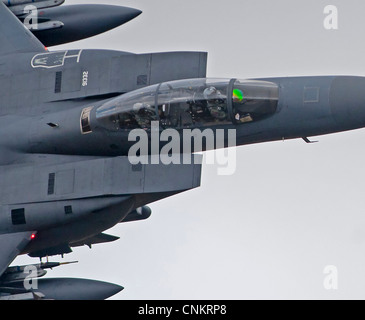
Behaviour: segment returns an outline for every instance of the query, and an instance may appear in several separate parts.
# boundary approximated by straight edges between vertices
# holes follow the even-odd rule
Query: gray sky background
[[[113,298],[122,299],[365,299],[365,129],[350,132],[318,137],[319,143],[309,145],[300,140],[259,144],[239,147],[237,151],[237,170],[233,176],[218,176],[216,166],[204,165],[201,188],[152,204],[153,216],[147,221],[119,225],[107,232],[122,237],[119,241],[109,244],[74,249],[73,253],[65,256],[65,261],[78,260],[79,264],[66,266],[50,272],[49,277],[81,277],[112,282],[125,286],[125,290]],[[239,78],[310,75],[365,75],[365,2],[361,0],[340,1],[300,0],[225,0],[172,0],[78,1],[66,0],[66,4],[86,3],[107,3],[134,7],[142,10],[143,14],[130,23],[108,33],[86,40],[52,49],[75,48],[112,49],[138,53],[168,51],[205,51],[209,52],[208,77]],[[325,31],[323,8],[329,4],[336,5],[339,12],[339,30]],[[323,284],[325,277],[323,270],[328,264],[338,267],[338,290],[326,290]],[[20,257],[14,262],[20,264],[37,262],[29,257]]]

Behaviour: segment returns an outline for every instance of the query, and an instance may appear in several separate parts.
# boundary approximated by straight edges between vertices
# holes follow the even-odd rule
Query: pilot
[[[234,89],[232,95],[233,104],[234,103],[238,104],[242,107],[238,107],[239,109],[243,107],[241,106],[244,105],[247,101],[248,100],[244,99],[244,94],[242,90],[238,89]],[[254,120],[253,119],[250,113],[243,113],[241,109],[241,112],[237,112],[235,115],[235,119],[236,121],[242,123],[251,122]]]
[[[214,119],[222,121],[226,119],[227,115],[225,111],[225,107],[224,98],[220,91],[215,88],[215,87],[211,86],[211,87],[205,89],[203,93],[205,99],[206,99],[207,103],[207,107],[210,113],[210,114]]]
[[[205,99],[208,100],[209,100],[216,97],[217,96],[219,92],[215,87],[211,86],[211,87],[206,88],[203,93]]]
[[[151,120],[155,114],[152,112],[153,114],[151,114],[151,106],[147,104],[143,103],[134,103],[133,108],[134,116],[138,124],[142,129],[146,129],[150,127],[151,121]]]

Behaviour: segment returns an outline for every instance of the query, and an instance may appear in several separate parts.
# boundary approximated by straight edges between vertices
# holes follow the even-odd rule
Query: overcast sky
[[[126,289],[113,298],[120,299],[365,299],[365,130],[350,132],[318,137],[319,143],[309,145],[302,140],[268,143],[239,147],[237,151],[237,170],[233,176],[217,176],[217,167],[210,165],[203,166],[202,184],[200,188],[151,204],[152,217],[146,221],[119,225],[106,232],[121,237],[119,241],[109,244],[78,248],[71,254],[65,256],[65,261],[78,260],[79,264],[64,266],[48,273],[50,277],[75,277],[95,279],[124,285]],[[300,0],[225,0],[170,0],[78,1],[66,0],[66,4],[86,3],[107,3],[139,8],[143,14],[122,27],[94,38],[51,49],[77,48],[110,49],[139,53],[169,51],[208,51],[208,77],[239,78],[310,75],[365,75],[365,2],[361,0],[340,1]],[[326,30],[323,25],[325,17],[323,10],[328,3],[338,7],[338,30]],[[326,290],[324,268],[332,264],[338,269],[338,290]],[[36,263],[35,259],[18,257],[15,264]]]

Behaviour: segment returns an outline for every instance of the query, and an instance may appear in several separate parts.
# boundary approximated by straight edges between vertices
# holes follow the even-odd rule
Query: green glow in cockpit
[[[235,99],[239,101],[242,101],[244,97],[243,98],[243,94],[242,90],[238,89],[234,89],[233,92],[233,99]]]

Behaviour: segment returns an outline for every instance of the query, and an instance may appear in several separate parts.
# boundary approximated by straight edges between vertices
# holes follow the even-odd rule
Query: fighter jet
[[[200,186],[201,164],[175,165],[133,165],[110,139],[114,140],[114,132],[100,128],[105,138],[102,144],[109,143],[107,155],[89,154],[83,148],[92,149],[98,139],[90,143],[88,138],[94,135],[87,127],[87,123],[95,107],[121,94],[141,88],[151,83],[176,79],[200,77],[205,75],[205,54],[181,52],[134,55],[123,52],[91,50],[74,50],[50,52],[16,17],[4,4],[0,2],[0,87],[1,123],[6,134],[13,142],[1,146],[1,172],[3,192],[1,197],[0,230],[0,299],[104,299],[122,290],[122,286],[86,279],[37,279],[46,273],[48,269],[61,264],[53,262],[43,262],[27,266],[8,267],[17,255],[24,254],[39,258],[70,253],[72,247],[111,242],[119,238],[102,233],[118,223],[147,219],[152,212],[145,204]],[[83,140],[74,144],[75,152],[64,154],[55,144],[51,153],[40,153],[35,150],[48,142],[39,140],[45,128],[51,139],[64,134],[64,144],[73,144],[66,132],[76,130]],[[21,140],[32,150],[23,151],[22,142],[12,135],[11,131],[22,136]],[[23,284],[31,279],[38,280],[36,288]],[[70,118],[62,120],[63,112],[69,110]],[[184,60],[185,70],[175,66]],[[74,111],[78,113],[76,123],[72,115]],[[17,127],[24,122],[26,128]]]
[[[119,223],[146,219],[152,214],[148,204],[201,186],[201,157],[195,152],[230,146],[229,132],[235,132],[235,145],[299,138],[311,143],[309,137],[365,127],[364,91],[365,77],[308,77],[253,79],[206,79],[207,52],[173,52],[138,54],[101,50],[81,50],[49,51],[19,20],[4,4],[0,4],[0,197],[0,299],[104,299],[122,290],[121,286],[87,279],[66,279],[42,278],[49,268],[58,267],[63,263],[48,261],[49,256],[70,254],[72,247],[107,243],[119,239],[103,232]],[[21,253],[42,259],[40,263],[27,266],[9,266]],[[223,134],[223,144],[209,143],[206,133],[210,131],[215,139]],[[157,161],[156,155],[164,154],[171,160],[172,156],[181,161]],[[177,146],[170,144],[176,133],[180,139]],[[141,142],[147,136],[147,147]]]

